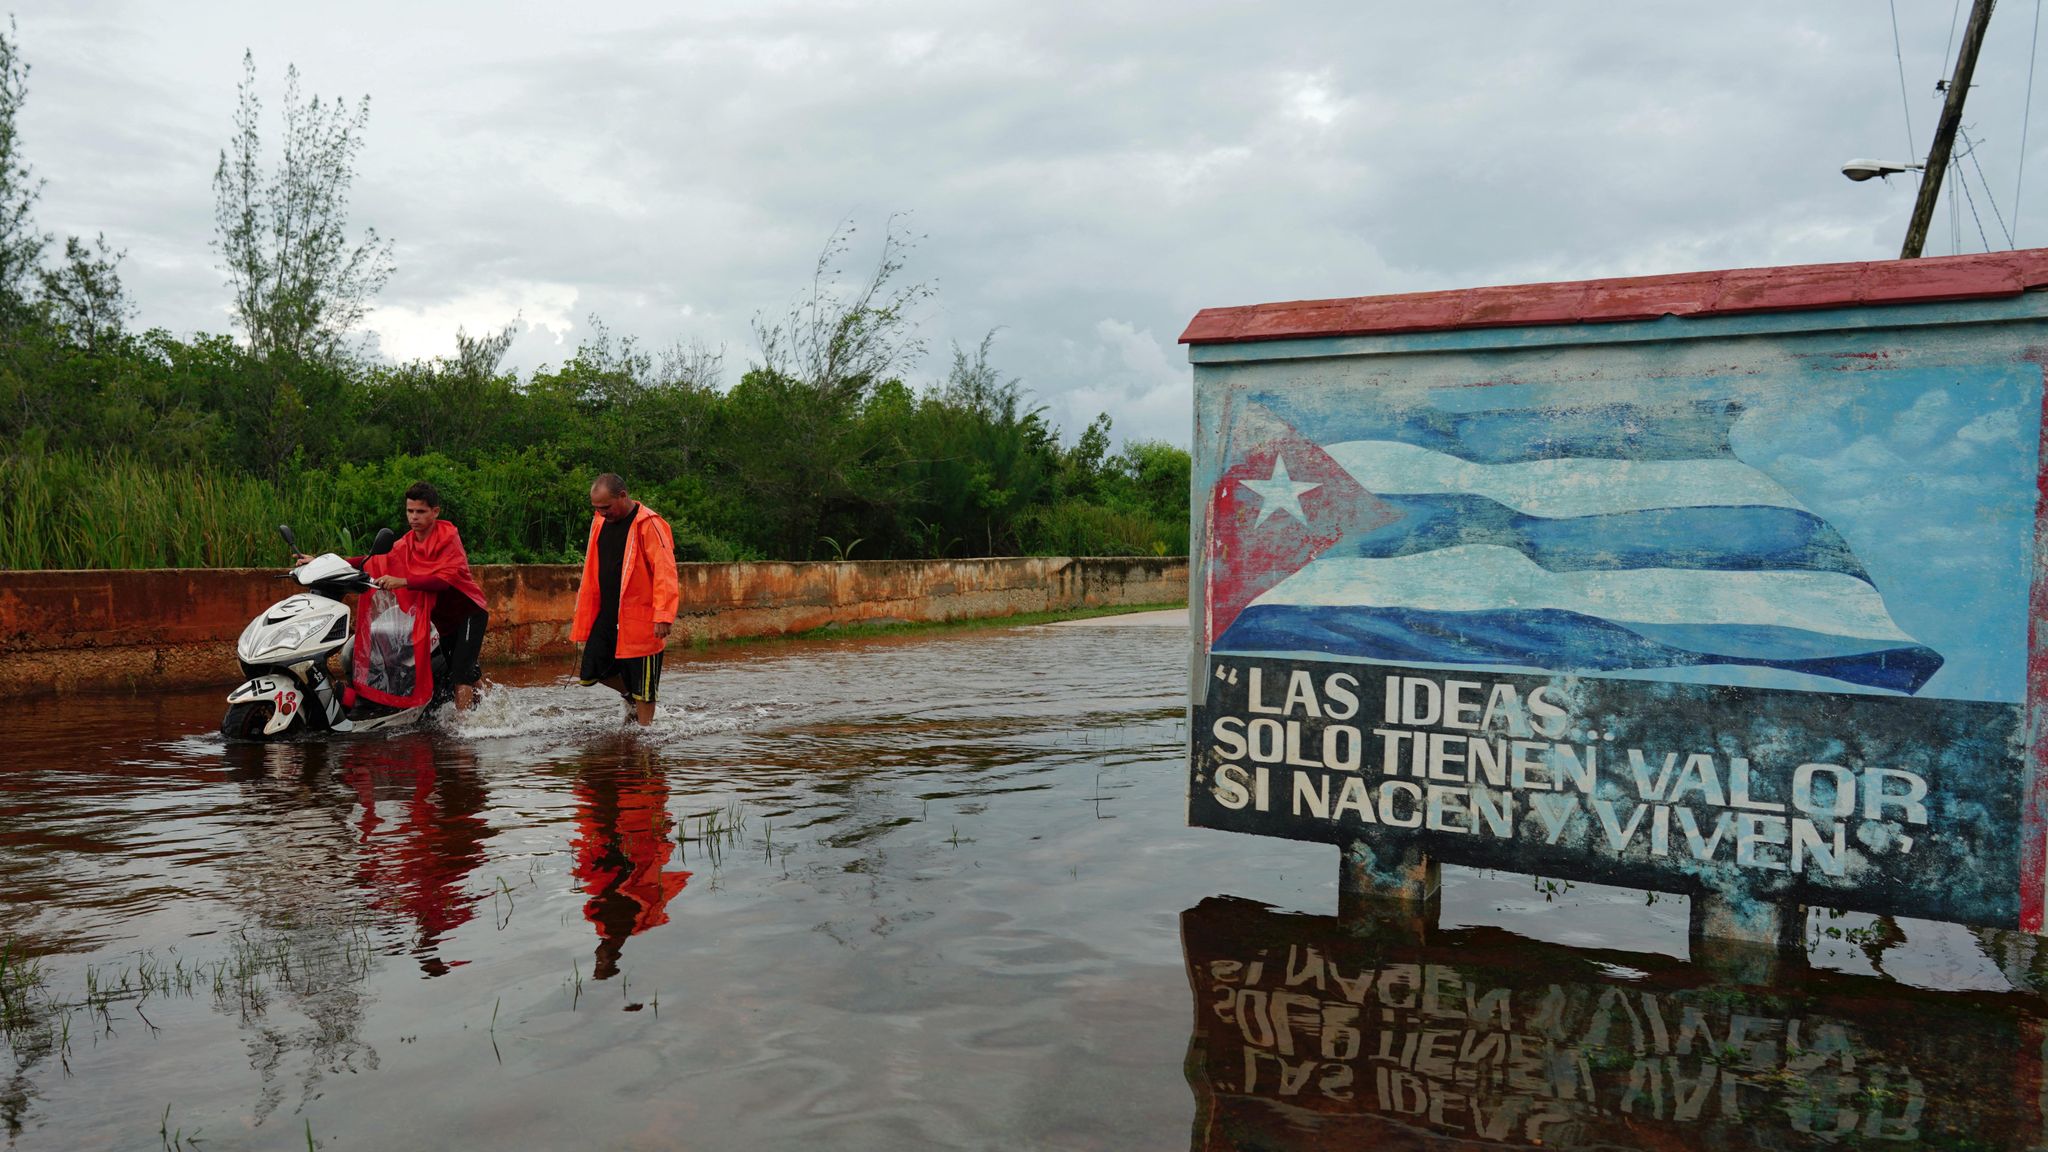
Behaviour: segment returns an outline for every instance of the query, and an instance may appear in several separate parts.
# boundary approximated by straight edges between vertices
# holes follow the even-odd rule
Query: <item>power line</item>
[[[1965,130],[1958,128],[1966,147],[1965,155],[1969,158],[1980,184],[1986,192],[1987,201],[2006,240],[2009,248],[2014,247],[2012,232],[2006,228],[1992,191],[1975,155],[1978,142],[1970,140]]]
[[[1952,187],[1945,187],[1943,191],[1948,211],[1950,245],[1948,254],[1956,255],[1961,253],[1961,229],[1960,218],[1961,204]]]
[[[1892,29],[1894,33],[1895,50],[1902,100],[1902,106],[1905,116],[1905,126],[1908,139],[1908,153],[1910,157],[1919,155],[1913,143],[1909,100],[1903,68],[1903,56],[1896,15],[1896,0],[1887,0],[1890,5]]]
[[[1980,218],[1974,204],[1974,199],[1970,193],[1965,175],[1961,168],[1961,158],[1951,159],[1950,166],[1954,169],[1955,185],[1962,190],[1972,218],[1976,225],[1985,252],[1991,252],[1988,239],[1982,227]]]
[[[2023,125],[2019,153],[2018,174],[2015,191],[2015,219],[2013,223],[2014,243],[2019,231],[2020,215],[2023,204],[2021,197],[2027,148],[2027,143],[2035,60],[2038,54],[2041,5],[2041,0],[2036,0],[2036,4],[2025,101],[2023,105]]]
[[[1948,72],[1949,55],[1953,48],[1955,31],[1960,10],[1961,0],[1955,0],[1952,10],[1951,26],[1947,43],[1945,45],[1943,61],[1938,75],[1946,76]]]
[[[1947,197],[1949,222],[1950,255],[1959,254],[1961,241],[1960,218],[1960,204],[1951,190]],[[1954,0],[1952,5],[1951,24],[1938,76],[1948,76],[1950,56],[1954,46],[1954,39],[1960,13],[1961,0]],[[1897,39],[1897,32],[1895,27],[1895,47]],[[1926,178],[1923,171],[1922,178]]]

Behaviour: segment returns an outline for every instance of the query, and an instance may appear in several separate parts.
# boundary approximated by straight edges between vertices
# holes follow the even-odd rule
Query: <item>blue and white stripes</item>
[[[1736,665],[1778,669],[1879,690],[1915,692],[1941,667],[1941,657],[1899,629],[1864,567],[1838,532],[1767,475],[1735,458],[1729,444],[1734,404],[1606,405],[1566,411],[1408,412],[1362,428],[1354,418],[1303,419],[1304,431],[1345,438],[1321,441],[1328,456],[1398,515],[1393,521],[1348,537],[1253,601],[1218,640],[1217,650],[1279,652],[1317,651],[1407,662],[1596,671]]]

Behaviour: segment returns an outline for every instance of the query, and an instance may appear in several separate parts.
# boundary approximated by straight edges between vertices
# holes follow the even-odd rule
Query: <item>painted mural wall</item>
[[[1395,848],[1421,840],[1437,859],[1572,878],[2039,929],[2042,863],[2029,742],[2029,641],[2036,594],[2046,310],[2038,292],[2016,301],[1197,348],[1196,709],[1188,812],[1195,825]]]

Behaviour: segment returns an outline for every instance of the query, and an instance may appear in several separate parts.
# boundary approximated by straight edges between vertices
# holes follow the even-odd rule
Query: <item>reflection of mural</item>
[[[586,769],[575,785],[577,804],[573,874],[589,896],[583,912],[599,935],[593,977],[604,980],[615,973],[627,938],[668,922],[667,903],[685,888],[691,872],[664,870],[676,847],[667,813],[668,791],[666,775],[643,759],[638,765],[621,769]]]
[[[2048,1131],[2041,1091],[2043,1020],[2030,998],[1918,992],[1869,978],[1814,973],[1765,989],[1716,986],[1688,965],[1664,957],[1582,952],[1481,929],[1446,932],[1422,947],[1378,942],[1333,919],[1281,914],[1247,901],[1214,897],[1183,914],[1183,945],[1196,1008],[1187,1073],[1198,1104],[1194,1149],[1434,1147],[1470,1140],[1513,1146],[1641,1148],[1763,1148],[1846,1142],[1853,1146],[2035,1147]]]
[[[491,832],[482,814],[487,799],[473,760],[460,748],[439,748],[422,738],[345,745],[339,779],[354,791],[360,806],[356,827],[360,850],[356,882],[371,894],[373,909],[405,915],[418,929],[412,951],[429,977],[440,975],[465,961],[444,961],[437,948],[449,932],[474,917],[478,897],[463,890],[464,880],[484,861],[484,844]]]

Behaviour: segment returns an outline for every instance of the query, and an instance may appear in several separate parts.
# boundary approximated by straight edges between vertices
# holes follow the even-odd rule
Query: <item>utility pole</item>
[[[1946,93],[1944,105],[1922,175],[1922,180],[1900,259],[1920,258],[1950,159],[1954,140],[1960,125],[1964,104],[1995,0],[1975,0]]]

